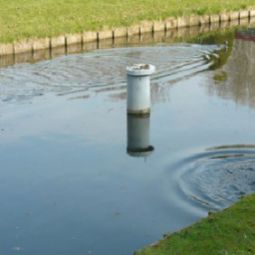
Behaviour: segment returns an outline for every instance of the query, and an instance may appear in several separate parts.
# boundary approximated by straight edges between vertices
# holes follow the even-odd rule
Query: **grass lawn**
[[[221,212],[209,215],[208,218],[204,219],[200,222],[192,226],[181,231],[168,236],[157,244],[155,246],[146,248],[134,254],[137,255],[255,255],[255,195],[251,195],[242,199],[231,207]]]
[[[143,20],[158,20],[171,16],[195,14],[216,13],[225,10],[236,10],[255,5],[255,0],[208,0],[210,1],[202,0],[16,0],[12,1],[6,0],[0,0],[0,42],[10,42],[24,38],[54,36],[66,33],[71,33],[80,32],[88,30],[95,30],[110,27],[124,26],[133,24]]]

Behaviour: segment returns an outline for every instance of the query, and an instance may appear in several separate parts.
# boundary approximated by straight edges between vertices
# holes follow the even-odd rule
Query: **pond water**
[[[220,39],[223,43],[210,43],[204,38],[202,44],[195,43],[155,44],[139,47],[98,50],[81,54],[64,56],[34,64],[21,64],[0,69],[0,199],[1,203],[0,234],[0,254],[13,254],[81,255],[90,254],[131,255],[134,251],[161,238],[164,233],[175,231],[190,224],[207,215],[208,211],[217,211],[230,205],[241,196],[255,191],[255,112],[254,57],[255,52],[254,29],[229,33],[227,39]],[[157,66],[157,71],[152,77],[152,112],[150,118],[126,117],[126,66],[134,63],[151,63]],[[147,153],[130,152],[135,138],[145,141],[155,149]]]

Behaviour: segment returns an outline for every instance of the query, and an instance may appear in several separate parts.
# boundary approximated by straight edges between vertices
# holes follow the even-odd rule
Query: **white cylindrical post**
[[[150,92],[150,75],[155,72],[155,66],[147,64],[135,64],[135,65],[128,67],[127,68],[127,76],[128,86],[127,91],[128,89],[127,110],[128,114],[137,115],[148,115],[150,112],[151,103]]]

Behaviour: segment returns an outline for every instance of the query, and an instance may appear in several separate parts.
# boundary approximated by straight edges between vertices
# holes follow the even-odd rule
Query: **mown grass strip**
[[[67,33],[79,33],[83,31],[96,30],[100,30],[104,28],[108,28],[133,25],[143,20],[161,20],[171,16],[178,16],[194,14],[205,14],[218,13],[223,11],[238,10],[247,8],[255,4],[255,0],[230,0],[226,1],[218,0],[212,0],[208,1],[200,0],[138,0],[80,0],[70,0],[66,1],[60,0],[16,0],[14,1],[0,0],[0,42],[12,42],[26,38],[55,36]]]
[[[250,195],[242,199],[233,206],[218,213],[209,214],[208,218],[204,219],[196,224],[181,231],[167,236],[166,238],[155,245],[144,249],[135,253],[135,255],[205,255],[250,255],[255,254],[255,195]]]

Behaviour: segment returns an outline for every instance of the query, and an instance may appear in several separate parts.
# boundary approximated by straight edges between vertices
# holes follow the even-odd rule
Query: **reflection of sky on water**
[[[98,139],[100,143],[109,142],[119,132],[114,132],[114,130],[118,129],[121,123],[125,124],[125,115],[123,115],[123,110],[125,113],[125,104],[120,105],[118,109],[113,111],[113,105],[106,100],[94,98],[88,101],[80,100],[76,102],[53,96],[45,96],[44,98],[40,98],[31,104],[20,104],[17,110],[13,111],[13,106],[8,107],[6,112],[1,115],[2,122],[1,126],[4,130],[2,134],[2,142],[9,139],[14,141],[17,139],[33,136],[45,137],[46,140],[49,134],[54,134],[63,136],[63,139],[71,134],[75,139],[79,139],[79,141],[89,142],[91,140],[94,144]],[[114,121],[116,117],[121,121],[115,126]],[[98,108],[99,104],[101,107],[104,103],[104,107]],[[105,121],[106,115],[108,122]],[[83,136],[85,132],[87,136]]]
[[[255,143],[254,121],[255,111],[243,105],[236,107],[235,101],[208,95],[207,88],[214,85],[213,73],[218,71],[207,71],[209,63],[204,57],[204,51],[209,53],[219,47],[214,46],[182,45],[138,48],[134,49],[135,55],[127,49],[101,51],[73,56],[68,56],[32,65],[19,65],[0,70],[1,107],[0,112],[0,199],[1,203],[0,236],[0,254],[16,254],[19,247],[21,253],[28,255],[33,254],[97,254],[128,255],[142,246],[158,239],[165,233],[188,225],[207,214],[208,208],[217,209],[228,205],[237,198],[246,179],[238,178],[249,171],[253,177],[253,169],[249,166],[253,159],[253,148],[246,149],[238,147],[234,149],[235,158],[229,158],[229,148],[222,149],[221,154],[215,148],[208,157],[204,149],[220,145]],[[152,79],[153,108],[150,119],[149,136],[150,143],[156,150],[147,158],[130,157],[126,152],[127,146],[127,124],[125,90],[125,65],[135,62],[149,62],[157,65],[158,72]],[[228,166],[232,165],[232,160],[236,161],[237,171],[233,175],[244,183],[234,182],[234,193],[228,194],[219,202],[218,191],[227,187],[229,183]],[[199,203],[207,191],[207,200],[214,199],[209,207]],[[217,182],[217,178],[226,177],[226,182]],[[220,172],[221,166],[225,167],[225,172]],[[199,165],[198,171],[194,171],[194,166]],[[214,177],[214,166],[218,170]],[[248,155],[245,159],[241,154]],[[190,172],[192,178],[188,178]]]

